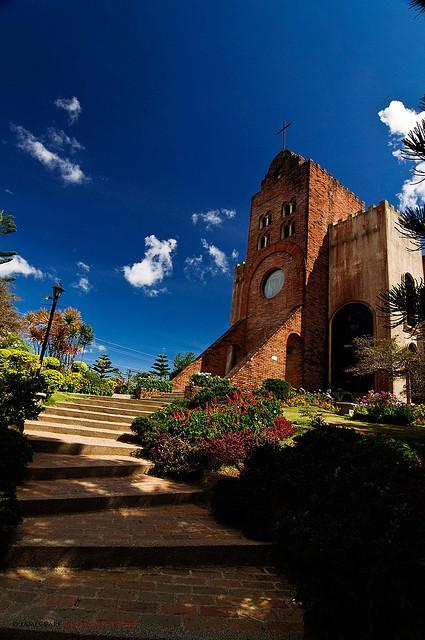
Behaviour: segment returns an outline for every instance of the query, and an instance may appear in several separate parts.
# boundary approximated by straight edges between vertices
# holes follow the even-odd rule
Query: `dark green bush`
[[[367,407],[363,406],[355,407],[353,415],[353,419],[359,419],[372,423],[391,424],[403,426],[411,426],[415,420],[415,413],[412,405],[403,404],[399,404],[395,406],[382,406],[376,405]]]
[[[34,372],[23,373],[3,371],[0,376],[0,427],[6,427],[16,425],[19,429],[23,429],[25,420],[36,420],[42,408],[37,401],[36,393],[47,393],[47,388],[45,383],[41,377],[34,375]]]
[[[101,396],[112,396],[114,391],[115,383],[113,380],[103,379],[95,372],[88,370],[83,373],[80,382],[80,393]]]
[[[217,376],[207,376],[204,374],[195,374],[192,377],[193,384],[202,388],[188,401],[188,408],[194,408],[205,405],[215,400],[218,402],[225,402],[228,396],[235,392],[239,391],[237,388],[231,385],[228,379]]]
[[[272,394],[276,398],[282,400],[286,400],[290,395],[292,391],[291,385],[286,381],[281,379],[275,378],[271,378],[264,380],[261,389]]]
[[[18,503],[16,498],[14,486],[12,485],[8,487],[0,487],[0,566],[4,556],[12,540],[16,528],[21,520]]]
[[[360,638],[419,639],[425,627],[423,619],[425,536],[424,470],[415,453],[405,444],[384,438],[361,435],[350,429],[325,426],[296,437],[296,447],[263,446],[255,450],[238,480],[223,482],[217,486],[213,502],[214,509],[221,519],[240,526],[249,534],[274,540],[276,547],[276,561],[296,587],[297,595],[305,607],[306,619],[317,639],[336,640]]]
[[[27,464],[32,461],[32,448],[27,437],[13,429],[0,427],[0,486],[20,483],[25,477]]]

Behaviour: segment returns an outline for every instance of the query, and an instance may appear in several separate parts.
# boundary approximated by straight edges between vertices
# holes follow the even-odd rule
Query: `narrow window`
[[[268,227],[271,223],[271,214],[269,211],[267,214],[263,215],[260,219],[260,229],[262,229]]]
[[[289,234],[290,229],[289,225],[285,225],[283,228],[283,239],[287,239],[289,237],[290,233]]]
[[[295,199],[294,199],[289,202],[283,203],[282,208],[282,214],[285,218],[291,215],[295,212],[296,204]]]
[[[292,221],[290,225],[290,234],[291,236],[295,234],[295,221]]]
[[[406,273],[404,276],[404,281],[406,297],[406,305],[407,309],[406,318],[406,323],[408,327],[414,327],[416,324],[416,288],[414,279],[410,273]]]
[[[269,234],[267,234],[259,237],[258,242],[258,249],[262,249],[267,247],[268,245],[269,247],[269,242],[270,238]]]

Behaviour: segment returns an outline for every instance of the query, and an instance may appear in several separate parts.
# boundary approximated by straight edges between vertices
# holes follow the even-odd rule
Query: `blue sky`
[[[394,205],[411,168],[393,156],[399,137],[418,115],[412,112],[425,90],[423,72],[425,18],[416,18],[405,0],[291,2],[284,0],[163,0],[92,1],[18,0],[0,2],[0,31],[2,91],[0,115],[0,207],[15,215],[19,232],[0,241],[3,249],[15,249],[21,257],[15,284],[21,311],[39,307],[56,277],[61,278],[66,291],[60,303],[79,308],[118,367],[149,368],[153,355],[164,349],[172,359],[177,351],[200,351],[228,328],[233,265],[244,258],[250,201],[280,144],[275,134],[283,118],[294,121],[288,140],[289,148],[320,163],[369,204],[388,198]],[[404,203],[423,195],[404,189]]]

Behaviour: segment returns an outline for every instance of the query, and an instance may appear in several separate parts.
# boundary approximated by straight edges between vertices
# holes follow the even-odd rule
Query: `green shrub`
[[[61,372],[54,369],[43,369],[40,373],[41,378],[43,379],[47,388],[47,393],[50,395],[59,389],[63,390],[65,381],[64,376]]]
[[[425,423],[425,404],[420,404],[413,407],[414,418],[416,422]]]
[[[44,368],[48,369],[52,369],[59,370],[61,366],[59,359],[51,356],[49,356],[44,358],[43,363]]]
[[[156,378],[140,377],[137,382],[137,390],[143,389],[144,390],[151,391],[172,392],[172,382],[170,381]]]
[[[2,371],[0,375],[0,428],[15,425],[21,430],[23,429],[25,420],[36,420],[41,410],[41,407],[36,396],[37,393],[47,393],[47,388],[45,383],[41,376],[36,375],[31,371],[26,371],[25,375],[21,373]]]
[[[22,481],[25,477],[27,464],[32,461],[33,452],[29,441],[27,437],[13,429],[0,427],[0,486],[7,484],[16,484]]]
[[[83,375],[81,382],[81,393],[92,395],[103,396],[112,396],[114,391],[115,386],[115,382],[107,379],[102,379],[99,375],[92,371],[88,370]]]
[[[71,371],[77,373],[83,373],[87,372],[89,368],[87,364],[85,362],[81,361],[74,361],[71,366]]]
[[[219,376],[212,376],[204,374],[194,374],[191,378],[192,382],[197,386],[201,387],[200,391],[193,395],[188,404],[189,408],[193,408],[205,406],[208,403],[215,401],[219,403],[224,403],[227,401],[227,397],[233,393],[239,391],[236,387],[232,386],[227,378],[222,378]]]
[[[353,420],[358,419],[372,423],[391,424],[405,426],[411,426],[415,420],[414,406],[400,403],[400,404],[393,406],[376,405],[372,406],[361,406],[355,407],[352,418]]]
[[[63,374],[64,382],[63,380],[63,385],[60,390],[63,391],[73,393],[80,393],[82,389],[83,385],[83,379],[84,377],[82,373],[69,371],[65,371]]]
[[[0,564],[12,540],[13,535],[16,528],[21,521],[18,502],[16,498],[14,486],[6,487],[0,486]]]
[[[291,385],[286,381],[281,379],[275,378],[270,378],[265,380],[264,379],[261,389],[272,394],[276,398],[282,400],[286,400],[290,395],[292,391]]]
[[[18,349],[0,349],[0,371],[22,373],[24,374],[30,371],[35,371],[39,364],[39,360],[38,356],[30,353],[26,350]]]
[[[405,444],[385,438],[362,435],[350,429],[325,426],[296,437],[294,447],[264,446],[254,450],[239,478],[219,483],[214,495],[213,506],[220,518],[242,527],[247,534],[274,540],[276,550],[276,562],[296,588],[296,594],[305,609],[305,619],[316,639],[385,638],[389,640],[420,640],[423,629],[424,565],[425,547],[424,469],[416,454]]]

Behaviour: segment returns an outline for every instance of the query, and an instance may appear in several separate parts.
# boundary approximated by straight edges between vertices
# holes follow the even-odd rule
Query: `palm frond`
[[[416,125],[403,140],[404,147],[402,150],[402,156],[403,158],[417,162],[425,162],[425,120],[420,121]],[[415,169],[415,173],[423,179],[425,179],[425,173],[421,170]]]
[[[410,0],[409,2],[409,6],[410,8],[419,10],[418,15],[425,11],[425,0]]]
[[[391,289],[379,295],[379,311],[389,318],[391,326],[395,327],[403,325],[407,326],[413,331],[421,329],[425,321],[425,283],[421,280],[419,283],[411,278],[407,279],[399,285],[394,285]]]
[[[413,241],[417,249],[425,248],[425,206],[418,206],[413,208],[408,208],[402,213],[400,215],[397,225],[396,225],[401,234]]]
[[[421,111],[425,111],[425,94],[420,100],[419,104],[419,108]]]

